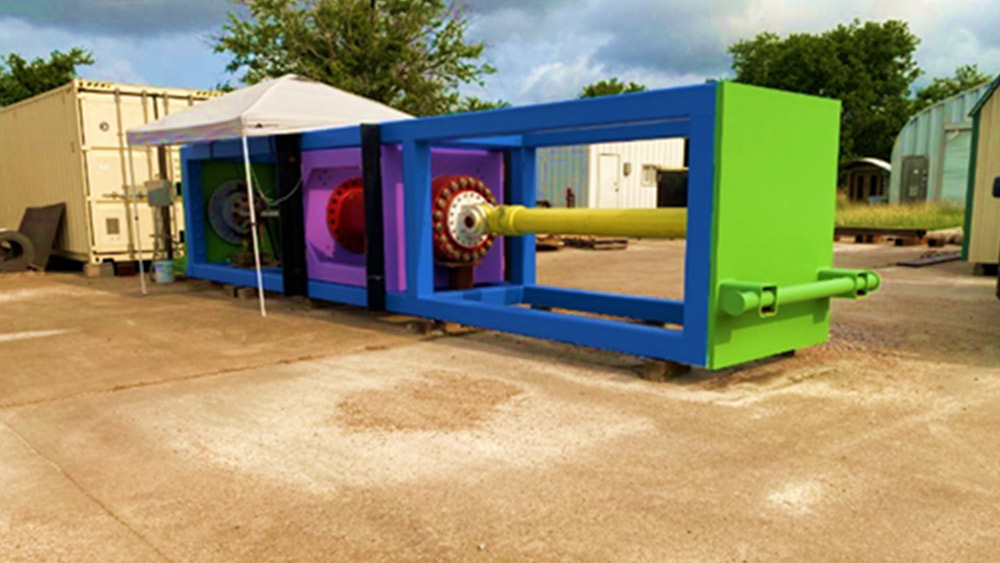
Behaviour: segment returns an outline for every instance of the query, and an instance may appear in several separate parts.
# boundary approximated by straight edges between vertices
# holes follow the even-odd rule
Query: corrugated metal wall
[[[967,192],[972,133],[971,129],[954,131],[947,131],[944,136],[945,145],[942,165],[942,178],[940,199],[949,199],[964,202]]]
[[[78,260],[98,262],[105,258],[127,259],[130,243],[142,245],[144,259],[152,258],[153,212],[143,200],[138,204],[139,232],[135,233],[131,207],[126,205],[126,188],[133,179],[140,188],[147,180],[160,176],[156,148],[134,147],[130,158],[125,134],[128,129],[149,122],[220,94],[212,92],[76,80],[69,85],[0,110],[0,227],[16,228],[26,207],[67,202],[67,216],[63,231],[56,243],[57,252]],[[179,149],[167,148],[167,180],[180,181]],[[184,224],[179,203],[174,211],[175,228]]]
[[[990,264],[997,263],[1000,252],[1000,200],[992,197],[992,187],[995,178],[1000,177],[1000,93],[994,93],[980,110],[980,125],[976,161],[974,202],[973,202],[968,261],[973,263]]]
[[[928,157],[927,198],[932,200],[945,199],[964,201],[967,189],[969,155],[971,143],[971,119],[968,115],[988,87],[984,85],[935,104],[915,115],[900,132],[895,142],[892,155],[892,173],[889,191],[891,201],[897,202],[902,199],[901,189],[904,158],[908,156],[924,156]]]
[[[576,198],[576,206],[586,206],[589,188],[587,179],[588,163],[588,153],[587,146],[567,146],[538,149],[536,159],[538,200],[548,200],[553,207],[564,207],[566,203],[565,193],[567,188],[572,188]]]
[[[90,242],[90,224],[82,177],[76,98],[71,84],[29,100],[3,108],[0,112],[0,228],[17,229],[26,207],[66,202],[65,221],[55,245],[72,254],[75,259],[85,260],[89,256]]]
[[[657,191],[655,169],[680,169],[684,163],[684,139],[654,140],[539,149],[537,159],[538,199],[548,199],[554,206],[565,206],[565,187],[573,187],[577,195],[577,205],[590,207],[655,208]],[[605,159],[606,163],[615,162],[615,172],[602,174],[600,168],[601,155],[617,155],[618,159]],[[601,185],[602,176],[610,181]],[[650,167],[645,174],[644,167]],[[627,167],[630,174],[624,174]]]

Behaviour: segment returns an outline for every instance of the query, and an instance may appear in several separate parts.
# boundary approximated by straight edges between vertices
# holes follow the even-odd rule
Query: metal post
[[[255,199],[253,191],[251,168],[247,135],[243,135],[242,140],[243,156],[245,171],[245,180],[247,187],[250,214],[252,239],[253,243],[258,293],[261,316],[266,318],[266,309],[259,246],[255,205]]]
[[[118,136],[120,164],[123,186],[123,197],[126,219],[128,239],[128,250],[130,259],[136,259],[135,248],[135,240],[138,236],[135,231],[135,225],[139,219],[134,215],[131,200],[131,194],[134,189],[135,182],[134,177],[131,147],[127,142],[127,138],[122,117],[121,91],[116,88],[114,92],[116,117]],[[137,259],[142,260],[141,250]],[[128,164],[126,164],[126,155],[128,159]],[[129,183],[133,186],[130,190]]]
[[[130,186],[126,193],[127,207],[130,199],[132,207],[132,213],[135,223],[134,230],[136,241],[136,246],[138,253],[138,262],[141,292],[144,296],[147,292],[142,252],[143,253],[140,230],[140,225],[138,211],[138,198],[135,192],[136,191],[134,170],[134,163],[131,145],[127,145],[128,161],[129,159],[128,167],[130,179]]]
[[[163,230],[161,234],[162,240],[162,246],[167,260],[173,260],[174,254],[172,235],[172,227],[171,206],[165,206],[159,209],[160,217]],[[167,155],[167,147],[163,145],[157,145],[157,155],[160,179],[169,182],[170,178]],[[164,107],[164,115],[169,115],[168,96],[165,91],[162,95]],[[156,101],[155,95],[153,98],[153,111],[155,120],[159,120],[159,112]]]

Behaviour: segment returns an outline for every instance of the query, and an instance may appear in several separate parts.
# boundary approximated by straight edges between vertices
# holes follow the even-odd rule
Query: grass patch
[[[835,223],[837,227],[916,229],[934,230],[961,227],[964,223],[964,206],[950,201],[936,201],[908,204],[871,205],[849,203],[839,199]]]

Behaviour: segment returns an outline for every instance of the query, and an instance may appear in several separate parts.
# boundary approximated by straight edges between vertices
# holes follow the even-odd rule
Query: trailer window
[[[657,172],[658,168],[654,165],[643,165],[641,181],[642,185],[648,187],[656,186]]]

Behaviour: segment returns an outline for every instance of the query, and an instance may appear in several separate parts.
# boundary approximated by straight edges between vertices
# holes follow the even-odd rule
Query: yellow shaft
[[[500,235],[546,234],[561,235],[585,235],[648,238],[684,238],[686,233],[686,208],[633,209],[531,208],[515,205],[499,205],[486,208],[486,231]]]

